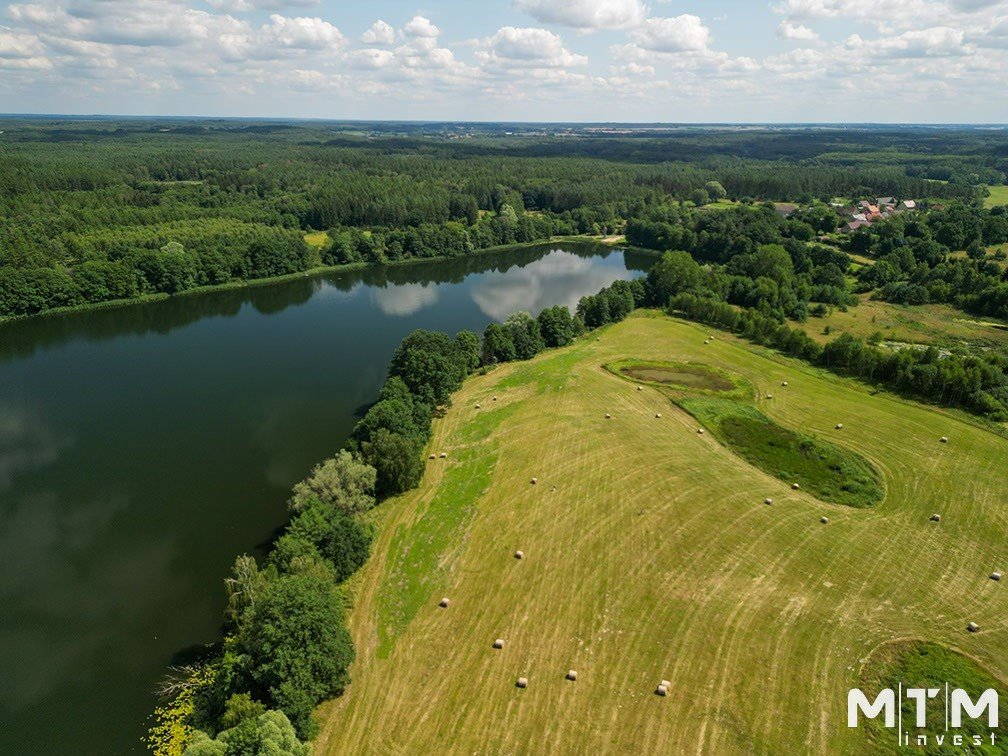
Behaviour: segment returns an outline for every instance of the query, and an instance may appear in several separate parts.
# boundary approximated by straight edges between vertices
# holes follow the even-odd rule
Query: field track
[[[1008,441],[948,414],[884,395],[722,334],[705,346],[709,329],[642,312],[562,350],[546,352],[530,362],[506,365],[467,381],[445,417],[435,421],[431,451],[449,456],[429,461],[420,489],[379,507],[373,557],[354,582],[351,626],[358,652],[347,694],[321,708],[323,727],[315,745],[318,753],[862,753],[867,745],[860,733],[845,726],[845,698],[872,649],[893,638],[920,637],[964,651],[1001,679],[1008,678],[1008,584],[989,580],[991,570],[1008,571]],[[774,420],[856,450],[881,470],[886,498],[869,511],[824,504],[749,465],[717,442],[655,387],[640,390],[600,366],[622,358],[703,362],[740,374],[756,388],[756,405]],[[653,695],[661,679],[672,682],[668,698]],[[982,632],[967,634],[968,621],[978,622]],[[514,687],[519,675],[529,678],[526,690]],[[563,679],[570,668],[578,671],[576,683]]]

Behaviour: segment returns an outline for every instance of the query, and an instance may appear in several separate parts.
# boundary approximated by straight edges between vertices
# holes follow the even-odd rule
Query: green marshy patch
[[[476,513],[477,502],[489,487],[498,456],[497,443],[489,438],[495,429],[518,409],[514,404],[479,413],[459,434],[458,440],[468,445],[451,452],[449,458],[437,462],[447,466],[441,481],[427,503],[417,511],[415,519],[398,529],[391,542],[388,572],[377,598],[378,636],[377,657],[387,658],[395,643],[421,608],[432,600],[435,589],[442,585],[451,560],[450,547],[463,541],[462,534]]]
[[[797,483],[805,490],[823,501],[860,508],[873,506],[883,499],[884,493],[881,476],[871,463],[860,455],[813,436],[782,427],[754,407],[737,401],[718,398],[683,398],[677,403],[693,416],[729,448],[755,466],[788,483]]]
[[[909,734],[911,745],[897,748],[895,730],[884,728],[882,717],[864,721],[864,732],[873,752],[929,754],[961,753],[1008,754],[1008,730],[1003,714],[999,718],[999,728],[988,730],[986,716],[974,721],[968,716],[963,717],[961,729],[947,733],[963,735],[964,747],[951,746],[951,737],[946,737],[944,745],[938,745],[933,736],[945,734],[944,688],[947,682],[950,690],[961,687],[975,703],[984,690],[995,689],[1001,702],[1005,701],[1008,687],[985,670],[974,660],[939,644],[917,640],[886,643],[872,655],[864,669],[859,687],[870,699],[883,689],[938,688],[941,692],[938,699],[931,700],[926,708],[926,727],[916,728],[916,706],[914,700],[901,700],[903,731]],[[929,735],[927,746],[916,746],[917,735]],[[983,748],[972,746],[973,735],[979,735],[985,744]],[[995,736],[994,744],[989,743],[991,731]]]
[[[630,359],[626,359],[604,365],[606,369],[618,376],[640,384],[647,384],[670,390],[698,394],[714,394],[734,396],[740,398],[752,396],[752,389],[745,379],[720,368],[700,363],[665,361],[646,361]]]

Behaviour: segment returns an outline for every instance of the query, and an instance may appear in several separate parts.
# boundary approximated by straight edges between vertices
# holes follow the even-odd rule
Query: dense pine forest
[[[804,242],[807,227],[818,233],[836,230],[840,216],[821,211],[832,199],[889,195],[949,203],[975,213],[987,185],[1003,184],[1008,165],[1008,141],[1000,131],[915,128],[772,129],[548,126],[280,123],[247,121],[125,120],[8,120],[0,123],[0,317],[31,315],[48,310],[296,274],[325,266],[465,255],[494,246],[572,235],[621,233],[629,221],[679,223],[689,233],[705,234],[699,213],[710,201],[725,198],[756,207],[770,201],[798,203],[812,215],[784,232]],[[841,303],[836,281],[817,281],[821,301]],[[932,298],[967,298],[957,277]],[[681,239],[663,248],[689,248]],[[890,297],[907,296],[889,286]],[[939,269],[930,280],[950,275]]]

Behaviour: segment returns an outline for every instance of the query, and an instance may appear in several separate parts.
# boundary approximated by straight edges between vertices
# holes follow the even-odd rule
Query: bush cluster
[[[987,247],[1005,244],[1008,240],[1008,206],[998,206],[988,210],[954,203],[949,206],[910,216],[901,215],[859,230],[850,239],[852,250],[877,257],[875,264],[862,270],[859,279],[863,290],[877,290],[875,296],[891,302],[915,305],[946,302],[974,314],[1008,319],[1008,271],[987,255]],[[950,253],[964,251],[967,257],[953,257]]]

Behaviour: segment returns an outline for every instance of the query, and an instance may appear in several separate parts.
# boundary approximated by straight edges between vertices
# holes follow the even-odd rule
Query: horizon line
[[[1008,128],[1008,122],[867,121],[642,121],[530,120],[463,119],[350,118],[311,116],[266,116],[177,114],[142,114],[90,113],[47,113],[1,112],[0,119],[53,119],[76,120],[84,119],[121,120],[164,120],[253,121],[323,123],[358,123],[476,125],[489,125],[494,124],[526,126],[530,125],[549,126],[732,126],[811,126],[876,127],[880,126],[949,128],[955,127],[992,128]]]

